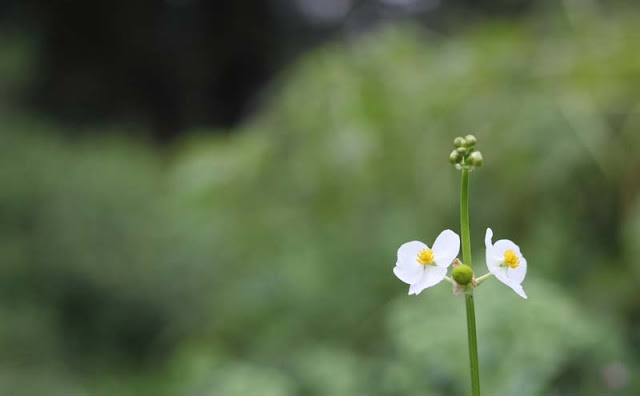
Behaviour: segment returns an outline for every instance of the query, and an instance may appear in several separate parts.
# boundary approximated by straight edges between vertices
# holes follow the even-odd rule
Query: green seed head
[[[473,147],[476,145],[477,141],[476,137],[473,135],[468,135],[464,138],[465,146],[468,147]]]
[[[483,163],[483,158],[481,152],[477,151],[473,151],[469,156],[468,159],[469,163],[473,166],[480,167]]]
[[[461,147],[465,145],[465,139],[461,137],[456,137],[454,140],[454,145],[456,148]]]
[[[470,266],[464,264],[460,264],[453,268],[452,277],[455,281],[457,283],[461,285],[466,285],[470,283],[473,277],[473,272]]]

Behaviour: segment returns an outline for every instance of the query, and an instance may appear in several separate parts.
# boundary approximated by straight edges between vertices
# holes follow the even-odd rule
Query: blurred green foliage
[[[329,45],[309,54],[275,84],[263,111],[232,134],[212,137],[196,130],[174,147],[159,149],[123,136],[124,128],[113,128],[119,137],[76,141],[47,121],[12,109],[4,95],[0,153],[0,394],[23,395],[374,395],[462,394],[468,391],[467,353],[463,304],[444,283],[413,298],[391,272],[399,244],[416,238],[430,243],[442,228],[458,229],[458,173],[446,162],[453,136],[475,133],[486,164],[472,175],[471,201],[472,242],[476,272],[484,274],[483,230],[492,226],[498,238],[514,239],[529,261],[526,302],[495,280],[486,281],[476,294],[482,387],[490,395],[637,394],[640,345],[639,244],[640,60],[637,12],[604,16],[574,15],[569,24],[561,18],[485,25],[446,39],[407,27],[389,27],[348,42]]]

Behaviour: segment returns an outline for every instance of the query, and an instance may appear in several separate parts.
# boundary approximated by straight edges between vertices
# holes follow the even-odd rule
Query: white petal
[[[395,275],[401,280],[406,283],[411,284],[417,283],[421,278],[424,271],[424,266],[417,262],[417,255],[420,250],[427,247],[424,243],[417,241],[411,241],[400,246],[397,253],[397,262],[394,271]]]
[[[492,244],[492,240],[493,234],[492,229],[488,228],[487,228],[485,236],[485,247],[488,249],[493,246]]]
[[[490,272],[500,281],[512,289],[518,294],[522,297],[526,299],[527,297],[520,283],[509,277],[508,272],[508,267],[500,267]]]
[[[413,284],[418,282],[422,277],[424,270],[424,266],[419,264],[416,261],[415,265],[409,264],[411,263],[401,266],[397,264],[396,265],[393,270],[394,274],[403,282],[409,284]]]
[[[494,247],[491,240],[493,235],[492,229],[487,228],[485,236],[486,258],[486,264],[489,271],[493,273],[496,269],[500,268],[501,258],[497,258],[494,252]]]
[[[398,265],[402,266],[408,263],[417,263],[417,256],[419,251],[428,247],[427,245],[419,241],[413,241],[402,244],[397,252],[397,257]]]
[[[495,256],[503,257],[505,251],[509,250],[513,250],[517,256],[521,256],[520,249],[518,245],[511,241],[506,239],[502,239],[497,241],[493,246]]]
[[[458,256],[460,248],[460,238],[456,233],[450,230],[444,230],[436,239],[433,245],[434,260],[437,266],[444,267],[448,267],[454,259]]]
[[[426,266],[422,277],[418,283],[411,285],[409,291],[409,295],[413,294],[417,295],[423,290],[429,287],[433,286],[443,280],[446,275],[447,269],[446,267],[430,266]]]
[[[526,299],[528,298],[525,293],[521,285],[517,284],[515,284],[510,286],[515,292],[523,298]]]
[[[508,276],[507,271],[507,267],[495,267],[492,269],[490,269],[490,272],[501,282],[510,287],[514,283]]]
[[[517,284],[521,284],[526,276],[527,268],[527,262],[525,258],[518,254],[519,260],[519,265],[515,268],[508,268],[507,273],[508,277]]]

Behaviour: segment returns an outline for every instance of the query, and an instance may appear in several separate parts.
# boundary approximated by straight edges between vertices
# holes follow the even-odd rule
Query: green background
[[[106,137],[69,138],[64,127],[34,113],[12,107],[12,99],[32,77],[32,51],[27,43],[5,37],[0,49],[2,76],[0,99],[0,394],[10,395],[451,395],[469,392],[464,304],[444,282],[414,297],[392,273],[397,247],[415,238],[430,244],[443,228],[459,232],[458,201],[460,174],[447,161],[454,137],[474,133],[486,164],[471,175],[471,238],[476,275],[485,274],[483,232],[491,226],[497,239],[508,238],[518,243],[530,266],[523,286],[529,297],[526,301],[492,278],[475,291],[482,389],[486,395],[631,395],[640,393],[640,298],[638,287],[640,276],[640,38],[635,10],[599,15],[579,9],[567,19],[554,17],[483,23],[446,38],[405,24],[386,25],[359,37],[324,45],[302,57],[263,92],[260,111],[228,135],[193,129],[176,143],[160,147],[127,135],[136,126],[102,125]]]

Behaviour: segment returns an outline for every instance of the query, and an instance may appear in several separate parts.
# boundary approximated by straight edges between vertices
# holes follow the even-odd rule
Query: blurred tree
[[[312,0],[284,1],[280,0],[214,1],[188,0],[140,0],[51,1],[39,0],[18,2],[0,1],[1,22],[37,35],[39,44],[38,60],[26,102],[64,122],[86,124],[127,122],[150,127],[157,139],[167,140],[184,130],[196,127],[226,127],[234,125],[254,110],[257,94],[269,80],[302,50],[336,34],[358,32],[378,23],[392,19],[411,17],[431,28],[448,29],[465,26],[478,17],[513,15],[525,12],[533,2],[529,0],[440,1],[436,0],[336,0],[324,2]]]

